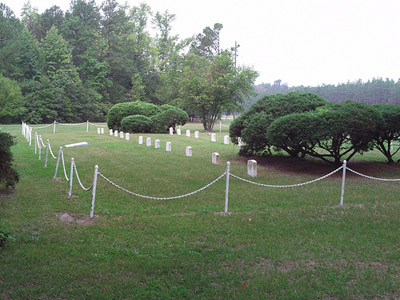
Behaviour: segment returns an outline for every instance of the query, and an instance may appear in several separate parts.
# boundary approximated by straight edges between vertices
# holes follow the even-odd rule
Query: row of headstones
[[[216,137],[216,133],[211,133],[211,142],[216,142],[217,138]],[[224,137],[224,144],[229,144],[229,137],[230,136],[226,135]],[[190,130],[186,130],[186,136],[189,137],[191,136],[191,132]],[[195,131],[194,136],[195,138],[199,138],[199,131]],[[243,145],[242,144],[241,138],[238,138],[238,145],[239,147]],[[181,129],[179,128],[177,128],[176,133],[177,131],[177,135],[181,135]],[[169,131],[170,135],[173,135],[173,128],[171,127],[170,126]]]
[[[247,165],[248,176],[255,177],[257,176],[257,162],[254,160],[248,160]],[[212,163],[215,164],[219,164],[220,162],[219,154],[217,152],[213,152],[215,153],[212,153]],[[192,147],[190,146],[186,146],[186,156],[192,157]],[[170,152],[172,148],[172,146],[171,142],[166,142],[166,151]],[[110,128],[110,135],[113,136],[118,137],[118,130],[114,131]],[[156,138],[155,143],[155,148],[158,149],[160,148],[160,140]],[[152,145],[151,138],[149,137],[147,138],[146,139],[146,146],[150,146]],[[98,128],[97,133],[100,134],[104,134],[104,128]],[[143,136],[139,136],[138,142],[139,144],[143,144]],[[127,133],[125,134],[126,140],[130,140],[130,135],[131,134]],[[119,132],[119,134],[120,138],[124,138],[124,134],[123,132]],[[189,135],[190,137],[190,132]]]

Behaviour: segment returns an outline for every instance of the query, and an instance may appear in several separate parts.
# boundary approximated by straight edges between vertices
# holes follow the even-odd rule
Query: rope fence
[[[342,181],[340,205],[343,207],[345,186],[346,172],[347,170],[359,176],[372,180],[391,182],[395,182],[400,181],[400,179],[388,178],[379,178],[363,174],[347,167],[347,163],[345,160],[342,166],[325,175],[306,182],[288,185],[272,185],[255,182],[238,176],[230,172],[230,162],[227,162],[226,171],[206,185],[194,191],[177,196],[165,197],[146,196],[129,190],[116,183],[101,173],[97,164],[95,165],[93,178],[93,182],[87,188],[82,184],[74,158],[71,158],[70,175],[68,178],[65,162],[64,155],[62,146],[59,150],[57,157],[52,153],[50,142],[47,138],[47,145],[44,144],[41,136],[35,133],[35,156],[38,152],[39,160],[41,160],[41,147],[45,148],[46,150],[45,168],[47,168],[47,161],[49,151],[53,158],[57,160],[54,177],[52,178],[56,179],[60,162],[61,161],[64,175],[67,182],[69,182],[69,186],[68,199],[72,196],[73,179],[74,173],[80,187],[85,191],[89,191],[92,190],[92,198],[90,216],[93,219],[97,184],[97,178],[99,176],[114,187],[134,196],[141,198],[153,200],[173,200],[191,196],[200,192],[206,189],[222,179],[224,177],[226,177],[225,199],[225,207],[224,212],[228,213],[229,190],[230,184],[229,179],[232,177],[246,183],[266,188],[294,188],[312,184],[327,178],[342,170]],[[28,136],[27,140],[30,141],[32,128],[25,125],[22,130],[22,134],[26,137],[27,134]]]

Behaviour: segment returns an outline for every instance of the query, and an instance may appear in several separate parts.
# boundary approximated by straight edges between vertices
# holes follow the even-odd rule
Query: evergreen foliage
[[[13,156],[10,148],[17,143],[14,137],[9,134],[4,132],[0,132],[0,188],[14,188],[19,179],[19,176],[17,172],[13,167]]]

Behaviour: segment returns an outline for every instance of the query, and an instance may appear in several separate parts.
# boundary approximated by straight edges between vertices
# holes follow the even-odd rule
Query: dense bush
[[[185,125],[189,118],[187,113],[181,109],[170,105],[164,105],[160,107],[162,111],[158,114],[152,117],[153,123],[153,131],[161,133],[166,132],[171,126],[175,132],[176,125]]]
[[[278,94],[264,97],[256,102],[253,106],[232,123],[230,127],[230,135],[232,142],[237,144],[238,142],[237,138],[241,137],[243,142],[246,144],[241,150],[241,154],[249,153],[254,154],[269,151],[271,145],[268,140],[266,133],[269,126],[272,122],[282,116],[294,113],[300,113],[314,110],[318,107],[323,106],[328,104],[328,102],[319,96],[307,93],[290,93],[286,95]]]
[[[12,166],[13,158],[10,147],[16,144],[15,140],[9,133],[0,132],[0,188],[10,188],[8,187],[14,188],[19,179],[18,173],[14,170]]]
[[[151,118],[146,116],[140,115],[132,115],[122,119],[121,126],[121,130],[124,132],[136,133],[140,133],[151,132],[153,128],[153,122]]]
[[[160,112],[160,108],[154,104],[138,101],[133,102],[129,102],[119,103],[110,108],[107,117],[107,124],[110,129],[117,130],[122,130],[121,126],[122,119],[128,116],[135,115],[142,115],[148,117],[152,117]]]

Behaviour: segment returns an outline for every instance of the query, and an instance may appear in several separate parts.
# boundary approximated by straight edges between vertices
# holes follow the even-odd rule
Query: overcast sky
[[[375,77],[390,78],[397,81],[400,77],[400,0],[247,0],[203,0],[199,1],[181,0],[166,0],[130,1],[119,0],[120,4],[126,3],[131,7],[146,2],[153,10],[162,12],[166,10],[177,16],[173,26],[173,33],[185,38],[201,32],[205,26],[213,27],[214,23],[222,23],[224,28],[221,32],[221,48],[231,48],[237,40],[240,46],[239,51],[238,64],[253,67],[260,75],[256,83],[268,83],[280,79],[290,85],[308,85],[335,84],[360,79],[366,81]],[[60,6],[64,12],[69,9],[70,0],[31,0],[32,6],[38,8],[40,13],[54,5]],[[0,0],[10,7],[19,18],[21,9],[26,0]],[[102,0],[95,0],[99,5]]]

